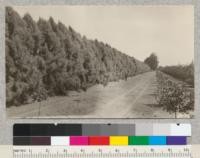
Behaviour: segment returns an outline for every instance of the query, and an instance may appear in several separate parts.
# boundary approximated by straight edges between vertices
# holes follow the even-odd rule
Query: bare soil
[[[107,86],[99,85],[94,86],[90,88],[85,92],[77,92],[71,91],[68,96],[60,96],[48,98],[47,100],[41,102],[37,102],[30,104],[24,105],[17,107],[11,107],[7,108],[7,113],[8,117],[31,118],[36,118],[40,117],[44,118],[56,118],[54,117],[63,118],[174,118],[174,114],[170,114],[158,106],[155,98],[157,85],[156,76],[155,72],[147,72],[130,78],[126,81],[122,80],[117,82],[110,82]],[[178,118],[190,118],[190,114],[178,114]]]

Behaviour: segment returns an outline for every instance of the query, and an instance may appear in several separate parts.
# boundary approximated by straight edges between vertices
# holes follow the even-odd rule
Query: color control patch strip
[[[52,124],[15,124],[13,131],[13,145],[50,145],[54,146],[59,145],[69,146],[88,145],[118,145],[122,146],[133,145],[187,145],[187,137],[191,136],[191,124],[141,124],[137,125],[129,124],[76,124],[60,124],[56,125]]]
[[[14,137],[14,144],[12,145],[43,145],[62,146],[67,146],[92,145],[110,145],[114,146],[119,145],[123,146],[130,145],[187,145],[187,137],[183,136],[101,136],[74,136],[62,137],[56,136],[50,137],[46,136],[48,137]]]

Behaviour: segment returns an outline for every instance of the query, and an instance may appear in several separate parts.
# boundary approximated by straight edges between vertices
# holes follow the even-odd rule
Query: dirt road
[[[156,101],[155,98],[157,85],[155,72],[148,72],[128,79],[127,81],[111,82],[105,87],[101,85],[97,85],[90,88],[85,92],[70,92],[68,96],[60,97],[53,97],[39,103],[34,103],[17,107],[11,107],[7,109],[7,113],[9,117],[35,117],[33,118],[42,117],[54,117],[81,118],[172,118],[175,116],[164,111],[156,105]]]

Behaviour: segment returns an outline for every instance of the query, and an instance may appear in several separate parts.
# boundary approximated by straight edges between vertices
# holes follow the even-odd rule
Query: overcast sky
[[[185,5],[186,6],[32,6],[27,7],[23,6],[13,7],[21,16],[28,12],[36,21],[40,17],[47,19],[52,16],[56,22],[60,21],[67,26],[71,26],[78,32],[91,39],[97,39],[107,43],[121,51],[142,61],[152,52],[156,53],[159,59],[160,65],[188,64],[193,60],[194,56],[194,16],[193,7]]]

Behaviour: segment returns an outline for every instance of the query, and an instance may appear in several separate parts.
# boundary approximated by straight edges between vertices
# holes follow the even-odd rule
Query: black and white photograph
[[[46,5],[36,6],[7,6],[5,9],[5,56],[6,90],[6,109],[8,117],[21,118],[119,118],[123,119],[132,118],[194,118],[195,101],[194,66],[194,7],[190,5],[105,5],[98,6],[92,5],[70,5]]]

